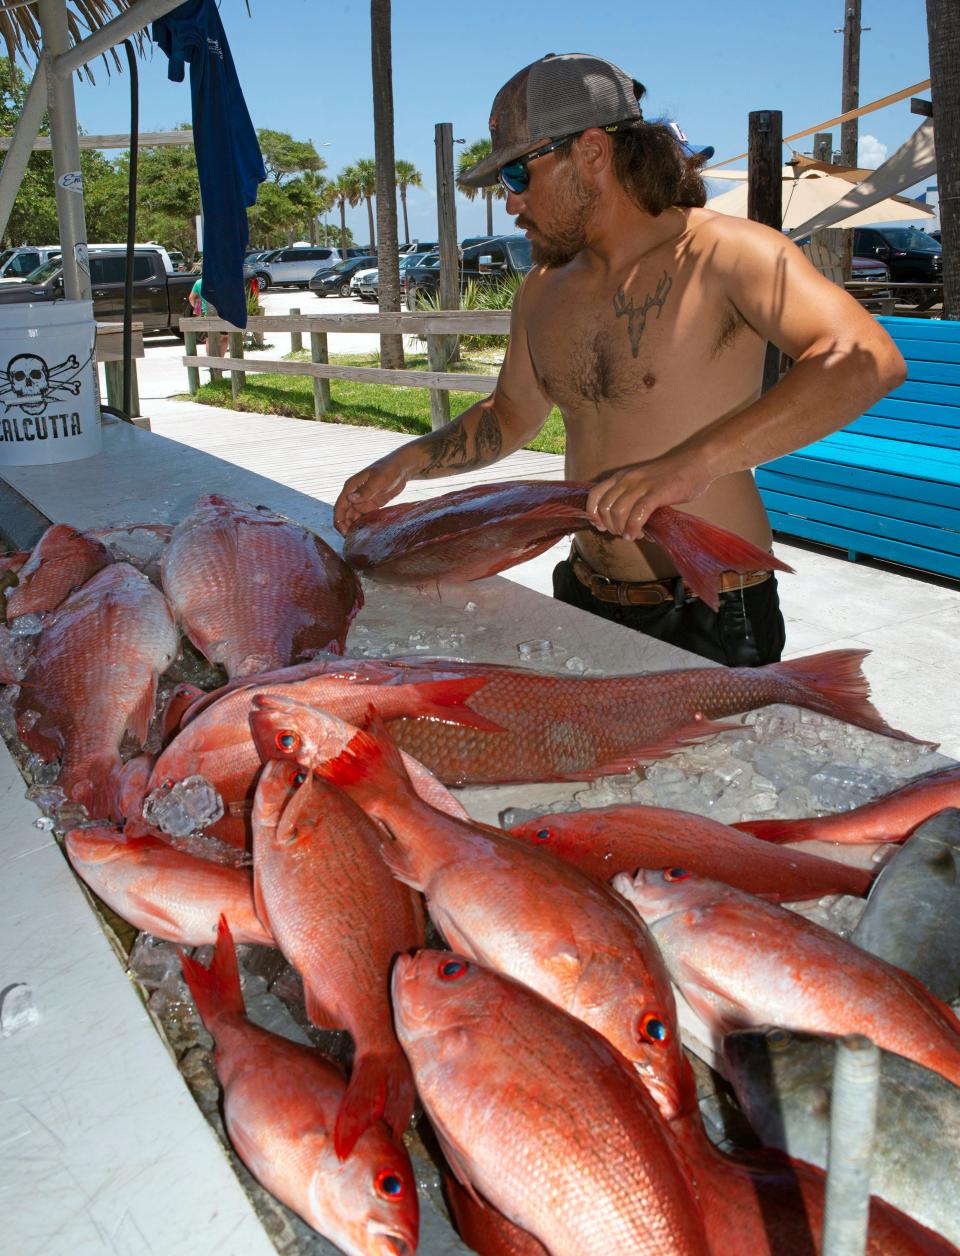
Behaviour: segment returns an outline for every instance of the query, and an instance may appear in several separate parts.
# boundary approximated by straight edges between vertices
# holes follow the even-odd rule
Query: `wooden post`
[[[774,110],[750,112],[748,136],[748,218],[767,225],[780,233],[782,221],[782,112]],[[779,380],[780,349],[768,342],[764,364],[762,390],[765,392]]]
[[[430,388],[431,427],[435,430],[445,425],[451,419],[449,391]],[[427,336],[428,362],[431,371],[443,371],[447,364],[447,343],[450,338],[428,331]]]
[[[104,370],[108,405],[116,409],[123,410],[123,395],[122,362],[118,360],[114,361],[107,360],[104,364]]]
[[[329,380],[314,377],[313,386],[315,417],[319,418],[331,408],[330,384]],[[310,333],[311,351],[311,362],[328,364],[327,333]]]
[[[192,331],[184,331],[184,338],[185,356],[197,357],[198,341],[197,333]],[[189,391],[193,396],[199,391],[200,383],[199,368],[190,365],[187,369]]]
[[[458,309],[460,305],[460,261],[457,234],[452,128],[452,123],[435,124],[435,139],[438,213],[438,236],[440,259],[439,296],[441,309]],[[454,357],[458,343],[456,337],[436,337],[436,352],[439,369],[443,369]],[[431,404],[431,411],[436,428],[436,413]]]
[[[843,53],[843,65],[841,111],[845,113],[855,110],[859,104],[861,14],[861,0],[844,0]],[[840,161],[844,166],[858,167],[858,149],[859,119],[853,118],[841,124],[840,137]],[[844,240],[842,251],[843,283],[852,280],[853,234],[850,230]]]
[[[935,145],[943,253],[942,319],[960,321],[960,56],[960,12],[954,0],[926,0],[930,73],[933,114],[935,122]]]
[[[243,332],[230,332],[228,338],[229,356],[233,358],[240,358],[244,357],[243,346]],[[241,389],[245,387],[246,377],[245,373],[237,370],[231,370],[231,391],[233,399],[236,400]]]
[[[220,345],[221,333],[217,331],[209,331],[206,337],[206,348],[208,356],[214,358],[220,356]],[[215,368],[211,368],[210,372],[211,376],[211,380],[218,380],[222,378],[223,372]]]
[[[303,346],[302,341],[302,334],[298,331],[291,331],[291,353],[302,351]],[[291,317],[296,317],[300,316],[301,312],[300,308],[290,308],[289,313]]]

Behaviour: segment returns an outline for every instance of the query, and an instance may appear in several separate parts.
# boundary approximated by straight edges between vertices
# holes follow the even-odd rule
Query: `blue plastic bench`
[[[851,559],[861,554],[885,559],[960,579],[960,323],[882,316],[878,321],[889,331],[907,362],[908,380],[845,428],[794,453],[757,467],[756,480],[775,531],[847,549]]]

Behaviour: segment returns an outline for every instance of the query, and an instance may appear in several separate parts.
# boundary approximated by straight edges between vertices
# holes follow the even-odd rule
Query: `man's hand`
[[[657,508],[687,503],[698,497],[708,488],[714,477],[707,470],[704,457],[691,451],[674,451],[659,458],[633,464],[619,469],[596,483],[588,494],[586,509],[597,529],[630,540],[640,540],[644,535],[643,526]]]
[[[362,517],[376,512],[403,490],[409,477],[406,471],[394,460],[387,458],[374,463],[347,479],[334,506],[333,521],[336,528],[343,534]]]

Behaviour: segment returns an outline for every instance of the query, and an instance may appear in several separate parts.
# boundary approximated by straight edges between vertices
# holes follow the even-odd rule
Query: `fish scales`
[[[860,667],[865,651],[841,650],[756,668],[702,668],[595,678],[567,677],[512,668],[430,661],[399,663],[408,672],[455,676],[487,675],[487,682],[467,704],[504,730],[500,733],[453,726],[435,721],[402,719],[391,721],[390,730],[397,744],[449,784],[520,783],[569,778],[574,779],[627,770],[639,762],[671,752],[686,741],[715,731],[717,719],[775,703],[794,703],[891,736],[907,736],[888,727],[867,699],[868,687]]]
[[[58,783],[70,800],[85,804],[92,819],[119,819],[116,792],[121,765],[119,746],[128,728],[143,742],[153,710],[158,678],[175,657],[179,639],[171,610],[164,596],[151,586],[146,577],[125,563],[108,565],[65,600],[41,634],[33,660],[22,683],[16,706],[18,728],[25,743],[47,760],[61,756],[62,766]]]
[[[222,664],[230,677],[264,672],[294,663],[321,649],[341,652],[349,623],[362,604],[362,593],[354,573],[320,537],[262,507],[255,507],[213,494],[200,499],[174,531],[161,561],[163,585],[192,641],[211,662]]]
[[[83,534],[66,524],[55,524],[46,530],[19,571],[17,586],[8,592],[6,600],[7,619],[13,619],[27,613],[40,613],[56,609],[72,592],[114,560],[102,542],[88,534]]]
[[[446,952],[424,952],[397,960],[392,981],[399,1035],[410,1057],[421,1097],[460,1176],[515,1224],[538,1238],[553,1256],[658,1256],[708,1253],[697,1203],[676,1160],[670,1131],[617,1053],[597,1035],[513,981]],[[450,982],[441,973],[451,965],[463,964],[467,971]]]

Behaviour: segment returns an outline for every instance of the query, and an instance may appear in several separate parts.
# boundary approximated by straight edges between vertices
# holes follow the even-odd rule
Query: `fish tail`
[[[389,1062],[387,1058],[378,1056],[357,1056],[348,1086],[337,1115],[334,1131],[334,1147],[339,1161],[346,1160],[361,1135],[384,1115],[388,1091],[389,1071]]]
[[[792,568],[766,551],[733,533],[709,523],[693,515],[667,507],[659,507],[644,525],[644,533],[662,547],[672,559],[684,581],[696,595],[715,610],[719,609],[719,576],[721,572],[733,571],[744,574],[761,570],[777,570],[792,572]]]
[[[780,682],[782,696],[772,697],[767,701],[782,701],[798,705],[887,736],[921,744],[927,744],[907,733],[893,728],[885,721],[869,699],[870,685],[862,669],[862,661],[871,651],[863,649],[844,649],[825,652],[768,665],[763,670],[770,678]]]
[[[111,752],[100,755],[96,755],[69,763],[65,760],[60,779],[69,800],[82,805],[86,810],[89,818],[95,820],[124,820],[120,802],[121,797],[125,792],[123,768],[118,756]]]
[[[429,717],[453,724],[494,732],[503,732],[502,727],[466,705],[467,700],[488,683],[488,676],[447,679],[414,683],[411,687],[415,694],[416,702],[403,714],[405,718]]]
[[[180,952],[181,970],[204,1024],[210,1030],[215,1021],[225,1013],[244,1015],[245,1010],[233,938],[225,915],[221,914],[219,918],[217,938],[213,957],[209,969],[184,952]]]
[[[314,765],[315,774],[341,787],[357,801],[386,794],[395,794],[398,787],[408,792],[413,789],[399,751],[379,717],[371,712],[371,717],[366,728],[357,731],[339,755],[323,763]]]

